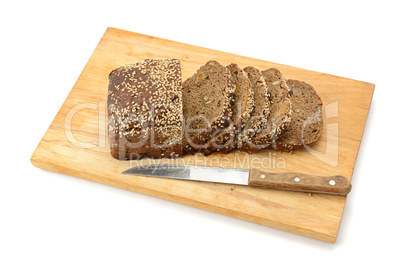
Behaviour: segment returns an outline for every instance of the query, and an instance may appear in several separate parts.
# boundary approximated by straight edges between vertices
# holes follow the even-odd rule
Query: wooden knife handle
[[[331,176],[327,177],[310,175],[298,173],[270,173],[261,171],[257,169],[250,169],[249,186],[264,188],[268,188],[280,190],[298,191],[314,193],[320,193],[341,195],[345,195],[349,193],[351,189],[350,181],[345,177],[337,175],[338,176]]]

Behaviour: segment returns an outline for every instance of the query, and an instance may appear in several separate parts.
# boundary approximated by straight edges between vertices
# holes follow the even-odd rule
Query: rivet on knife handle
[[[303,174],[299,173],[267,173],[254,168],[250,170],[249,185],[254,187],[267,188],[282,190],[298,191],[314,193],[320,193],[341,195],[345,195],[349,193],[351,189],[351,185],[348,179],[342,176],[331,176],[327,177]]]

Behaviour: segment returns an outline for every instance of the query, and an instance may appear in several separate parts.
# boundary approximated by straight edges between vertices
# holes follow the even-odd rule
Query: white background
[[[346,267],[370,265],[385,267],[401,267],[401,192],[402,188],[400,130],[400,99],[402,95],[401,10],[398,1],[317,1],[233,1],[224,3],[219,1],[82,1],[7,1],[2,4],[0,12],[1,42],[1,105],[0,254],[0,267],[292,267]],[[108,26],[233,53],[373,83],[376,87],[353,177],[353,189],[348,198],[336,244],[329,244],[229,217],[72,177],[34,168],[28,160],[65,99],[104,32]]]

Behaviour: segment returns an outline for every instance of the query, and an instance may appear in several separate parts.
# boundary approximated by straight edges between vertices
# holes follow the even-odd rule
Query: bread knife
[[[279,190],[296,191],[303,192],[342,195],[347,195],[351,189],[350,181],[346,177],[337,175],[333,176],[322,176],[310,175],[299,173],[270,173],[256,169],[240,169],[216,167],[187,165],[167,164],[153,164],[149,165],[137,166],[123,171],[121,174],[170,178],[197,181],[240,185]]]

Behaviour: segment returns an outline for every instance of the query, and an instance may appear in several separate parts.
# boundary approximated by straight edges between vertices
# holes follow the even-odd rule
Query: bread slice
[[[227,135],[227,132],[222,133],[212,139],[213,146],[217,152],[224,153],[228,152],[233,149],[236,148],[237,144],[238,135],[249,119],[254,108],[254,93],[251,87],[251,83],[247,75],[236,63],[233,63],[227,66],[226,66],[230,73],[235,83],[235,99],[234,104],[232,107],[232,123],[230,131],[229,129],[230,136]]]
[[[254,143],[258,145],[261,144],[271,144],[271,147],[275,147],[275,142],[284,132],[287,126],[291,120],[291,104],[289,92],[290,92],[285,79],[280,71],[274,68],[272,68],[262,71],[262,73],[271,96],[270,114],[268,118],[268,123],[269,125],[266,131],[266,135],[261,135],[255,139]]]
[[[254,67],[251,66],[244,68],[244,70],[248,77],[251,83],[252,89],[254,96],[254,109],[251,114],[250,119],[245,125],[242,131],[238,140],[238,148],[249,153],[252,153],[266,147],[270,145],[263,143],[255,144],[254,140],[257,138],[261,139],[267,135],[266,130],[269,126],[268,121],[268,117],[270,113],[270,99],[271,97],[266,84],[263,76],[260,70]]]
[[[291,100],[292,118],[285,132],[277,141],[274,148],[278,150],[290,151],[315,142],[319,137],[323,129],[322,108],[323,104],[322,101],[312,86],[304,82],[295,80],[287,80],[287,84],[290,89]]]
[[[235,62],[227,66],[236,84],[235,95],[235,103],[232,109],[233,113],[232,119],[235,130],[235,140],[234,144],[235,146],[240,135],[239,134],[250,118],[253,111],[255,107],[254,92],[251,86],[251,82],[247,75],[245,71],[240,68]]]
[[[183,122],[182,111],[181,72],[179,59],[147,59],[133,64],[125,65],[114,70],[109,74],[108,103],[108,130],[111,154],[115,159],[125,160],[139,159],[145,157],[176,157],[182,154],[182,146],[181,142]]]
[[[219,145],[211,140],[215,137],[220,136],[222,141],[230,139],[232,128],[231,123],[232,113],[232,106],[234,105],[235,91],[235,83],[230,74],[227,68],[216,61],[209,61],[203,66],[191,77],[186,80],[183,84],[183,114],[185,121],[184,144],[186,153],[192,153],[199,152],[204,154],[208,154],[217,150],[219,146],[226,147],[226,145]]]

